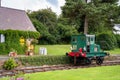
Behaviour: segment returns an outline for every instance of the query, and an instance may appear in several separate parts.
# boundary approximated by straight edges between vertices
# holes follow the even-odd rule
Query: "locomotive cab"
[[[95,35],[74,35],[73,37],[72,35],[71,44],[72,48],[71,48],[73,53],[74,52],[80,51],[79,50],[81,47],[83,49],[83,51],[88,52],[99,52],[100,50],[100,46],[95,44]]]
[[[97,65],[98,64],[101,64],[102,63],[104,58],[107,54],[106,52],[102,52],[100,49],[100,46],[96,44],[95,43],[95,35],[87,35],[83,34],[85,35],[73,35],[71,38],[71,52],[68,53],[68,57],[69,56],[72,58],[76,58],[76,62],[77,60],[86,59],[87,61],[87,62],[91,63],[92,60],[96,60]],[[74,63],[76,63],[75,60]]]
[[[96,52],[100,52],[100,46],[96,44],[95,43],[95,35],[86,35],[86,52],[89,53]]]

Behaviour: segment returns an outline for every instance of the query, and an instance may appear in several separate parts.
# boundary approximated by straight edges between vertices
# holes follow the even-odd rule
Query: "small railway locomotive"
[[[100,45],[95,44],[95,35],[88,35],[82,34],[84,35],[73,35],[71,38],[71,52],[65,54],[70,57],[71,61],[75,64],[79,63],[90,64],[91,64],[93,59],[94,60],[97,62],[95,63],[99,65],[103,63],[104,57],[108,55],[106,52],[101,51],[100,46]]]

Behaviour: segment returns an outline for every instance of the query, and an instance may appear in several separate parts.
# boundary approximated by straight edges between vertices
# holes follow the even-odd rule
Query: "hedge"
[[[96,39],[96,43],[100,45],[102,49],[107,50],[109,50],[113,49],[117,47],[117,42],[116,38],[114,34],[109,32],[103,32],[105,33],[101,33],[97,35]]]
[[[34,56],[30,57],[32,56],[28,57],[21,57],[17,59],[22,63],[22,65],[27,66],[37,66],[48,65],[52,65],[65,64],[70,64],[70,60],[69,57],[62,55],[64,56]]]
[[[120,48],[120,34],[116,34],[115,36],[117,40],[118,47]]]
[[[0,54],[5,53],[6,53],[6,44],[4,43],[0,43]]]
[[[35,39],[39,37],[40,36],[39,32],[27,31],[12,30],[11,30],[0,30],[0,34],[4,34],[5,36],[5,42],[4,43],[0,43],[0,54],[4,55],[2,54],[7,54],[12,50],[10,49],[14,49],[19,53],[17,54],[21,54],[25,53],[25,49],[26,45],[23,46],[19,44],[21,43],[19,42],[21,37],[23,36],[25,39],[30,38],[35,38]]]

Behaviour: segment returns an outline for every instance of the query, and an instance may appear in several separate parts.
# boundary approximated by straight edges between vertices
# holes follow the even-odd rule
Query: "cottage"
[[[10,43],[13,43],[17,42],[16,45],[17,46],[21,45],[17,43],[19,42],[19,41],[21,36],[23,36],[21,37],[25,36],[25,33],[28,34],[28,32],[32,32],[31,35],[33,35],[34,38],[33,32],[37,33],[36,29],[35,28],[29,18],[24,10],[21,10],[4,7],[1,7],[1,0],[0,1],[0,49],[1,47],[0,51],[3,51],[3,52],[1,52],[0,53],[1,53],[5,52],[3,53],[6,53],[6,49],[5,51],[4,49],[8,48],[9,50],[7,52],[8,52],[11,50],[9,49],[8,46],[9,43],[9,47],[14,48],[16,48],[16,50],[19,50],[15,47],[15,43],[14,46],[14,47],[13,46],[11,47],[12,44]],[[9,38],[8,37],[10,32],[11,35],[10,36],[12,35],[11,39]],[[20,38],[18,39],[16,39],[15,35],[18,37],[16,38]],[[16,34],[11,34],[15,32]],[[21,34],[20,33],[20,32],[24,32]],[[12,31],[9,31],[10,30]]]

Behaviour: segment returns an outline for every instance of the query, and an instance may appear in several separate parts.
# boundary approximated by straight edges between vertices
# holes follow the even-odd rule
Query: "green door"
[[[76,52],[80,49],[78,48],[82,48],[86,47],[86,36],[84,35],[73,35],[71,40],[72,50],[74,52]]]

